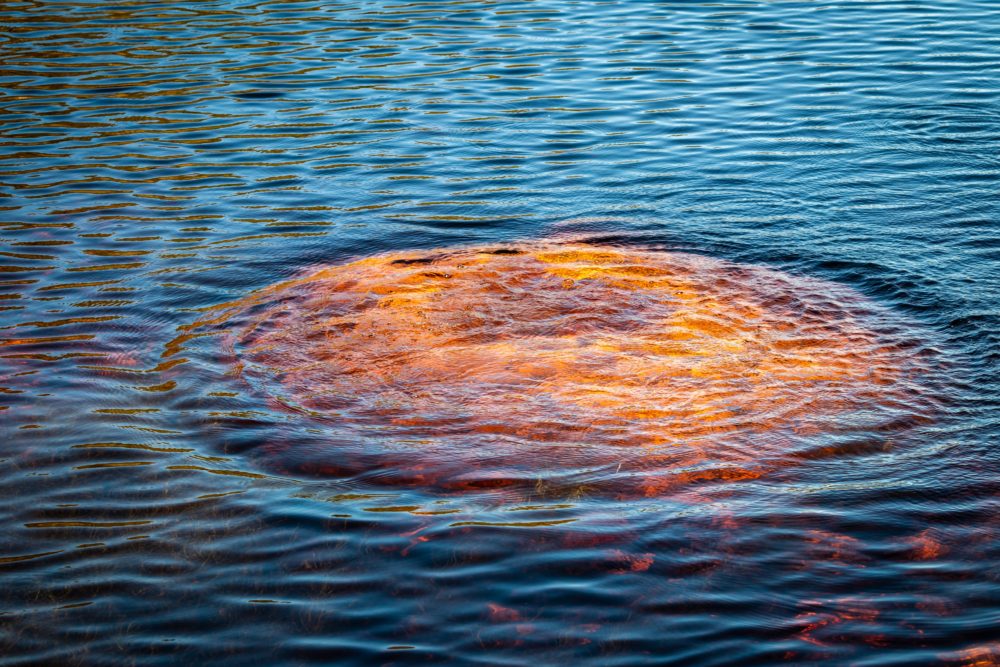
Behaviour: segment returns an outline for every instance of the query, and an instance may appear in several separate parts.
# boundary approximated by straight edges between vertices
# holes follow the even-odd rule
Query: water
[[[70,2],[6,2],[0,10],[0,211],[0,517],[0,650],[3,664],[276,664],[541,663],[721,665],[766,664],[992,664],[1000,661],[1000,527],[997,441],[998,283],[1000,7],[986,1],[686,2],[240,3]],[[547,483],[454,489],[388,480],[381,470],[322,470],[292,455],[336,446],[339,425],[289,411],[229,374],[217,335],[178,339],[205,311],[315,267],[379,253],[567,237],[609,246],[683,251],[841,284],[860,293],[920,334],[920,352],[933,361],[934,418],[885,430],[860,428],[790,465],[750,479],[695,479],[676,492],[622,497]]]

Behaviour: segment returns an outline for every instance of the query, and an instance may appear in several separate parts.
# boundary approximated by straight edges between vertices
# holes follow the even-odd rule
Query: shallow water
[[[248,664],[554,663],[711,665],[1000,663],[1000,485],[997,474],[1000,246],[997,141],[1000,137],[1000,7],[990,2],[539,2],[390,3],[5,3],[0,9],[0,496],[0,661],[4,664]],[[622,249],[680,251],[838,284],[876,304],[917,339],[929,404],[921,419],[889,426],[838,421],[789,465],[746,478],[698,477],[664,493],[619,495],[542,476],[516,484],[451,487],[398,478],[388,466],[307,465],[347,437],[344,424],[292,411],[232,374],[220,335],[188,328],[210,309],[315,269],[381,253],[566,238]]]

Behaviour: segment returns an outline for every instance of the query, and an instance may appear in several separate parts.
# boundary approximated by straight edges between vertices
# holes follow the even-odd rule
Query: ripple
[[[856,454],[881,446],[857,442],[857,433],[894,433],[928,421],[930,406],[919,383],[932,362],[919,348],[918,330],[846,286],[691,254],[545,242],[441,249],[375,256],[325,268],[263,290],[214,312],[185,331],[210,327],[225,331],[224,346],[233,348],[233,371],[282,407],[337,426],[344,435],[322,449],[294,446],[273,456],[320,470],[370,472],[377,482],[467,488],[496,488],[542,478],[651,497],[692,482],[753,480],[781,461]],[[854,442],[832,442],[831,437],[855,434]]]
[[[0,9],[0,494],[1,655],[5,664],[396,664],[406,662],[490,664],[981,664],[996,660],[1000,497],[997,469],[1000,429],[997,150],[1000,74],[996,0],[666,3],[639,0],[431,3],[202,0],[197,3],[6,0]],[[328,286],[349,271],[386,290],[356,315],[382,338],[323,328],[337,310]],[[568,237],[632,259],[626,265],[538,260]],[[668,276],[691,287],[689,300],[662,290]],[[434,328],[420,326],[421,298],[436,305]],[[667,276],[619,275],[629,265],[673,271]],[[534,286],[500,299],[514,275]],[[759,333],[734,305],[761,310]],[[383,265],[442,254],[429,264]],[[754,353],[771,374],[750,371]],[[657,385],[656,366],[676,374]],[[479,256],[505,247],[525,254]]]

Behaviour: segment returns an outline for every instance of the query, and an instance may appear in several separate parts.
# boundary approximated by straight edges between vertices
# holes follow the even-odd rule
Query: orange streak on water
[[[945,664],[954,665],[961,667],[995,667],[1000,666],[1000,642],[996,642],[977,646],[947,654],[940,655]]]

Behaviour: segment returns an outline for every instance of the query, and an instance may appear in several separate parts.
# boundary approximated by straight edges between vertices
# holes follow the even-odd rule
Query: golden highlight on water
[[[337,426],[327,446],[293,454],[311,472],[334,475],[368,474],[383,481],[460,488],[496,487],[535,481],[605,489],[625,495],[656,496],[693,483],[751,479],[794,462],[844,453],[862,441],[890,448],[892,431],[926,417],[927,409],[918,386],[924,363],[901,320],[850,288],[821,280],[689,254],[581,244],[527,243],[379,255],[321,269],[261,291],[211,313],[195,326],[223,327],[236,372],[282,407]]]

